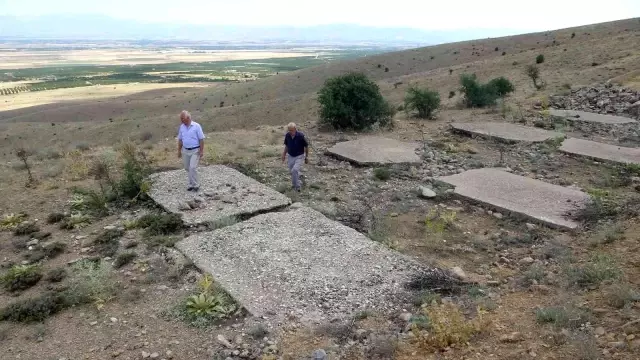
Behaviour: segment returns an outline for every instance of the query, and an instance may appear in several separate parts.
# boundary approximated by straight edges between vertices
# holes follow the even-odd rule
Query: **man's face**
[[[288,128],[288,133],[293,137],[296,133],[296,128]]]
[[[189,125],[190,120],[185,116],[184,115],[180,115],[180,119],[182,124],[187,125]]]

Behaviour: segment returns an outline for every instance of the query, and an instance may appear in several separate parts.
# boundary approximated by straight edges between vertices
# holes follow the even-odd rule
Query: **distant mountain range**
[[[178,40],[244,42],[263,42],[267,41],[305,43],[342,44],[365,43],[427,45],[482,38],[512,35],[531,31],[527,30],[484,29],[480,30],[475,29],[448,31],[427,31],[411,28],[384,28],[345,24],[322,25],[306,27],[253,27],[247,26],[209,25],[165,23],[144,23],[128,20],[122,20],[100,15],[49,15],[37,17],[22,17],[0,16],[0,39],[18,38],[23,39],[52,39],[115,40]]]

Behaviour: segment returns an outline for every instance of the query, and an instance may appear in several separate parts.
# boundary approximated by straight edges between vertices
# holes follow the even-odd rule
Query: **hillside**
[[[0,231],[0,357],[89,359],[307,359],[320,348],[332,359],[358,360],[487,359],[636,359],[640,349],[640,246],[638,242],[640,187],[640,18],[539,33],[446,44],[338,62],[240,84],[157,90],[111,99],[60,103],[0,112],[0,201],[5,229]],[[329,230],[315,230],[299,215],[291,232],[285,231],[287,212],[271,212],[248,220],[232,217],[200,225],[186,225],[145,200],[145,191],[124,197],[129,171],[123,164],[131,155],[155,171],[181,169],[174,141],[182,109],[190,110],[207,135],[203,165],[226,164],[260,183],[260,190],[246,191],[229,179],[217,180],[223,195],[204,189],[202,202],[219,201],[219,208],[208,208],[216,216],[238,205],[243,196],[260,206],[266,187],[326,216],[315,219]],[[173,246],[191,235],[205,236],[211,228],[224,233],[219,261],[201,259],[212,247],[191,248],[203,266],[224,266],[225,275],[241,278],[240,289],[258,285],[255,297],[304,299],[337,314],[333,301],[351,296],[344,286],[355,286],[334,272],[341,266],[359,275],[367,270],[394,268],[386,250],[435,271],[414,280],[412,298],[399,297],[381,305],[373,292],[361,311],[347,319],[322,319],[300,307],[289,311],[283,326],[239,311],[219,319],[195,320],[186,309],[186,299],[207,285],[198,269]],[[378,83],[385,98],[399,107],[410,84],[438,90],[443,103],[434,120],[419,120],[399,110],[393,128],[366,133],[336,132],[318,127],[316,94],[326,79],[351,71],[361,71]],[[406,142],[413,165],[357,166],[328,154],[334,145],[350,140],[371,139],[372,134]],[[492,108],[463,108],[458,83],[462,73],[476,73],[482,82],[502,75],[514,83],[516,91]],[[290,191],[290,176],[280,159],[284,126],[293,120],[312,141],[311,159],[303,168],[304,186],[301,193]],[[371,264],[377,258],[352,259],[347,252],[327,254],[314,236],[334,234],[332,248],[339,252],[343,234],[357,238],[356,245],[374,241],[386,247],[379,264],[363,269],[358,264]],[[286,283],[301,274],[288,272],[293,262],[305,272],[332,263],[312,281],[298,281],[305,294],[286,292]],[[524,72],[540,53],[546,58],[539,66],[546,88],[537,91]],[[468,131],[452,131],[452,123],[481,127],[491,121],[487,136],[467,136]],[[179,194],[170,178],[161,182],[169,203]],[[550,108],[588,111],[580,116],[552,115]],[[301,250],[292,238],[294,234],[304,234],[307,248]],[[601,114],[619,115],[613,122],[589,122],[588,117],[611,119]],[[519,129],[515,139],[496,140],[511,129]],[[222,307],[238,304],[216,292]],[[22,147],[27,158],[27,166],[15,154]],[[272,295],[269,280],[285,292]],[[330,225],[347,225],[335,235]],[[311,258],[287,260],[291,253]],[[244,248],[257,238],[261,246]],[[92,189],[96,197],[76,189]],[[46,295],[36,304],[28,300]]]

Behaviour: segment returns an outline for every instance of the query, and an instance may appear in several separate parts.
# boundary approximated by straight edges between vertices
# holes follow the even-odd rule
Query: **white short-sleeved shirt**
[[[201,125],[192,120],[188,127],[183,124],[180,125],[178,133],[178,139],[182,141],[184,148],[191,148],[198,147],[200,140],[204,139],[204,135],[202,130]]]

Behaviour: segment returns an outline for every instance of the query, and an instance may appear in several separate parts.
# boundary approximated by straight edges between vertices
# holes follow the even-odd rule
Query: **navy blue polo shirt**
[[[303,133],[299,131],[296,131],[296,134],[292,137],[289,133],[285,134],[284,144],[287,148],[287,151],[290,156],[295,157],[304,154],[304,150],[308,145],[307,141]]]

